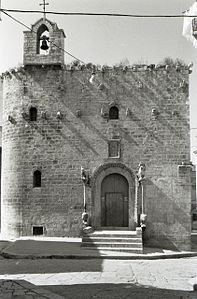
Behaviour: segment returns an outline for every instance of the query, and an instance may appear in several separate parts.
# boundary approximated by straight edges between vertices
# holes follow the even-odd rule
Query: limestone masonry
[[[32,26],[32,31],[24,32],[24,67],[5,72],[3,83],[3,116],[2,145],[1,228],[3,234],[16,237],[35,234],[42,234],[48,236],[80,236],[82,231],[82,214],[84,210],[84,185],[81,179],[81,166],[89,177],[89,182],[85,186],[86,208],[89,218],[89,225],[96,229],[103,227],[112,229],[118,227],[134,230],[143,223],[142,214],[147,215],[144,237],[147,244],[190,250],[191,219],[191,176],[189,122],[189,70],[186,64],[166,61],[161,65],[137,65],[130,67],[96,67],[91,64],[84,65],[78,64],[71,66],[64,65],[64,53],[60,48],[64,47],[64,33],[53,22],[42,19]],[[37,47],[46,29],[51,41],[48,55],[40,54]],[[139,165],[146,170],[140,181]]]

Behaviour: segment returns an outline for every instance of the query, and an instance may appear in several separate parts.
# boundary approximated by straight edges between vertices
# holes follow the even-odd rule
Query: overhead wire
[[[50,14],[58,15],[77,16],[101,16],[118,17],[122,17],[143,18],[174,18],[193,17],[197,17],[197,15],[190,15],[184,14],[188,11],[184,11],[182,14],[172,15],[147,15],[139,14],[141,15],[135,14],[127,14],[107,13],[89,13],[69,12],[68,12],[46,11],[48,12],[45,13]],[[8,9],[0,8],[0,11],[16,22],[25,27],[29,30],[35,33],[37,33],[31,29],[33,28],[31,28],[22,22],[15,18],[6,12],[21,13],[43,13],[43,11],[37,10],[28,10]],[[84,62],[64,49],[57,45],[53,42],[49,40],[49,42],[59,49],[63,51],[68,55],[80,62],[84,64],[86,63]],[[190,130],[194,130],[197,129],[197,128],[190,128]]]
[[[155,15],[135,14],[130,14],[110,13],[92,13],[84,12],[86,13],[78,12],[63,12],[51,11],[47,11],[46,14],[62,15],[73,16],[100,16],[117,17],[121,17],[142,18],[174,18],[193,17],[197,17],[197,15],[189,15],[185,14],[186,11],[181,14],[169,15],[161,15],[153,14]],[[33,30],[22,22],[10,15],[8,12],[19,13],[43,13],[43,11],[39,10],[30,10],[12,9],[0,8],[0,11],[12,19],[16,22],[25,27],[31,31],[33,31]],[[84,62],[73,55],[71,53],[60,47],[53,42],[49,40],[49,42],[66,53],[68,55],[80,62],[84,64]]]
[[[31,29],[33,28],[31,28],[25,24],[9,14],[3,10],[1,9],[2,12],[10,18],[21,25],[25,27],[29,30],[35,33],[36,34],[37,34],[36,32]],[[84,62],[80,59],[73,55],[72,54],[61,47],[55,44],[53,41],[49,40],[49,42],[59,49],[66,53],[68,55],[75,59],[83,64],[85,64],[85,62]]]
[[[121,17],[140,18],[174,18],[193,17],[197,17],[197,15],[188,15],[184,14],[186,11],[180,14],[167,15],[165,14],[153,14],[149,15],[145,14],[131,14],[111,13],[102,13],[76,12],[66,12],[50,11],[46,11],[46,14],[62,15],[71,16],[100,16],[117,17]],[[43,11],[39,10],[31,10],[7,9],[1,8],[0,11],[5,12],[24,13],[43,13]]]

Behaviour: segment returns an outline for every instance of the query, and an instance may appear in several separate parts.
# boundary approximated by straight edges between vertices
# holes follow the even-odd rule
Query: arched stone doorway
[[[100,166],[94,173],[92,178],[91,199],[91,225],[96,228],[105,227],[112,228],[112,229],[117,227],[128,228],[132,230],[136,228],[137,211],[136,192],[136,181],[134,173],[127,167],[121,163],[107,163]]]
[[[109,175],[104,178],[101,184],[101,226],[112,227],[128,227],[128,201],[129,187],[127,179],[119,173],[114,173]]]

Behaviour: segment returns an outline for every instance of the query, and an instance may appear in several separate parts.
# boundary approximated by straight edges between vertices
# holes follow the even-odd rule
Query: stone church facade
[[[190,71],[186,65],[179,63],[165,63],[161,65],[135,65],[131,67],[112,67],[75,64],[67,67],[64,63],[64,32],[48,19],[41,19],[32,26],[32,31],[24,31],[24,67],[11,70],[3,75],[3,104],[2,157],[1,198],[1,230],[4,235],[15,237],[29,235],[62,236],[80,236],[82,231],[82,214],[85,208],[88,215],[88,225],[97,230],[104,228],[129,230],[133,231],[141,225],[144,229],[144,239],[149,244],[171,248],[190,250],[191,220],[191,180],[188,88]],[[47,54],[40,52],[40,43],[44,41],[49,47]],[[82,169],[89,181],[84,184],[82,180]],[[48,39],[42,38],[46,31]]]

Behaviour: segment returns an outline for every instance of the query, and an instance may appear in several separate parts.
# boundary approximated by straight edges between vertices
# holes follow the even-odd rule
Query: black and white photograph
[[[16,0],[0,0],[0,299],[190,299],[197,299],[197,206],[196,177],[197,151],[197,1],[193,0]]]

